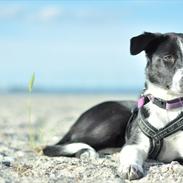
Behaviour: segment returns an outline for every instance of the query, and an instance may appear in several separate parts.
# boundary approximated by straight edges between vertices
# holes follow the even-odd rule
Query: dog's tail
[[[72,157],[74,156],[79,157],[83,152],[87,152],[90,157],[95,157],[97,154],[94,148],[89,145],[85,143],[79,142],[72,142],[71,137],[71,135],[69,131],[59,142],[54,145],[48,146],[47,145],[44,149],[43,147],[43,154],[51,157],[62,156]]]
[[[75,156],[76,154],[80,155],[81,153],[85,151],[89,152],[90,156],[95,156],[96,152],[94,148],[93,148],[87,144],[83,143],[72,143],[68,144],[64,144],[62,145],[60,144],[61,145],[58,144],[50,146],[46,146],[43,150],[44,155],[51,156],[49,157],[62,156],[69,156],[67,157]]]

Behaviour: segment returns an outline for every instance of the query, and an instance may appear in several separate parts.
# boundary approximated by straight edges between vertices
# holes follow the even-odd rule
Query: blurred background
[[[33,72],[35,72],[36,78],[34,92],[81,93],[98,93],[112,92],[123,93],[137,93],[142,89],[144,82],[144,69],[146,62],[143,52],[137,56],[131,56],[129,52],[129,39],[145,31],[156,32],[183,32],[183,24],[181,23],[183,2],[179,1],[155,1],[95,0],[39,0],[32,1],[20,0],[6,1],[0,0],[0,92],[27,92],[28,82]]]

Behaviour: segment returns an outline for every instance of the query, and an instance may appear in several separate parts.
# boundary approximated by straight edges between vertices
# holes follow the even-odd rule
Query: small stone
[[[11,165],[11,162],[9,161],[2,161],[2,164],[8,167],[12,166]]]
[[[4,156],[3,157],[8,155],[4,154],[6,153],[0,152],[0,156]]]
[[[2,164],[8,167],[10,167],[14,160],[12,157],[7,157],[9,156],[5,157],[4,157],[2,161]]]
[[[17,154],[18,157],[23,157],[24,156],[24,152],[20,151],[18,151]]]
[[[51,179],[55,179],[55,174],[51,173],[49,177]]]

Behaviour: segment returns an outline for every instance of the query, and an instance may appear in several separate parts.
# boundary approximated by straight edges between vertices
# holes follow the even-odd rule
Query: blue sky
[[[90,90],[111,89],[113,90],[143,87],[144,81],[144,69],[146,61],[143,53],[137,56],[131,56],[129,52],[129,41],[132,36],[136,36],[144,31],[159,32],[183,32],[183,25],[181,21],[183,14],[182,8],[183,4],[181,1],[136,1],[105,0],[91,1],[84,0],[51,1],[17,1],[0,1],[0,90],[15,87],[26,87],[32,72],[36,72],[36,87],[50,89],[79,89]]]

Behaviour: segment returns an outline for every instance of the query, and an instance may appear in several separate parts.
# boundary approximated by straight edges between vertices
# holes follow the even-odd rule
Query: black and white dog
[[[169,162],[173,160],[183,158],[183,131],[181,131],[183,128],[183,84],[183,34],[175,33],[159,34],[161,33],[151,33],[145,32],[145,33],[131,39],[130,51],[132,55],[136,55],[143,51],[145,51],[147,59],[147,63],[145,71],[146,77],[145,88],[138,102],[138,108],[132,115],[131,110],[136,106],[136,102],[131,101],[105,102],[94,107],[83,113],[69,131],[56,145],[48,146],[43,149],[44,154],[50,156],[73,156],[80,152],[80,153],[86,151],[91,155],[95,156],[98,150],[109,147],[122,147],[120,154],[120,165],[118,171],[121,176],[128,179],[137,179],[143,176],[143,163],[148,157],[157,159],[164,162]]]

